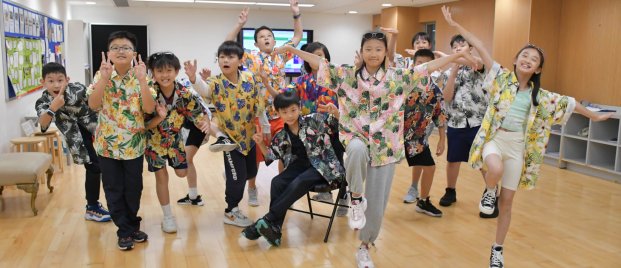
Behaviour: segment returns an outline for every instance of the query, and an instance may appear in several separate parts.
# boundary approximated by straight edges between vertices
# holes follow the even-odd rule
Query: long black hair
[[[310,43],[304,45],[307,45],[302,49],[307,52],[312,53],[318,49],[322,50],[325,56],[325,58],[329,63],[331,60],[330,53],[325,45],[319,42],[314,42]],[[305,61],[304,64],[305,71],[308,73],[312,73],[312,69],[309,63]]]
[[[362,52],[363,45],[368,41],[371,40],[377,40],[382,41],[387,51],[387,39],[385,34],[381,32],[368,32],[363,35],[360,48]],[[362,64],[360,68],[356,70],[355,75],[358,76],[362,77],[361,75],[362,71],[366,66],[366,64],[362,58]],[[386,56],[385,56],[380,66],[380,68],[384,69],[385,67],[386,60]]]
[[[540,83],[542,71],[538,72],[540,73],[536,73],[532,74],[529,80],[532,84],[532,88],[531,99],[534,106],[538,106],[537,96],[540,89],[541,81]],[[520,54],[521,54],[523,50],[530,48],[531,48],[535,49],[538,53],[540,58],[540,63],[538,67],[539,68],[543,68],[545,59],[544,54],[542,49],[532,44],[528,44],[519,50],[516,56],[516,60]],[[516,65],[514,62],[514,72],[516,72]]]

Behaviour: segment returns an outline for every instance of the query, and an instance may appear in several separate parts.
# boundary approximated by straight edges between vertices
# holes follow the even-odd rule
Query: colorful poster
[[[41,40],[20,38],[6,37],[5,41],[7,50],[7,62],[8,76],[16,97],[20,97],[20,96],[39,89],[40,85],[39,80],[41,76],[41,71],[43,64],[44,47]]]

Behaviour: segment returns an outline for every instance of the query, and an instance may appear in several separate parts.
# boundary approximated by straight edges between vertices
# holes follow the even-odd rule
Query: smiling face
[[[268,29],[263,29],[256,33],[256,39],[255,46],[259,48],[259,50],[263,52],[270,53],[272,52],[275,46],[275,40],[272,32]]]
[[[158,84],[161,88],[165,88],[168,89],[173,87],[174,85],[175,79],[177,76],[179,72],[179,70],[175,70],[175,68],[171,66],[162,66],[164,67],[155,68],[153,71],[153,75],[154,79]]]
[[[364,62],[368,68],[377,68],[381,66],[385,59],[386,55],[386,47],[385,43],[380,40],[376,39],[369,39],[364,42],[361,53]]]
[[[63,88],[66,88],[69,82],[69,78],[64,75],[65,74],[59,73],[48,73],[42,80],[41,78],[41,83],[43,86],[47,91],[49,93],[54,97],[56,97]]]
[[[543,60],[542,56],[536,48],[528,47],[521,50],[518,54],[514,63],[516,68],[516,72],[524,74],[528,76],[541,72],[542,60]]]
[[[284,123],[291,127],[296,125],[300,115],[300,109],[299,105],[294,104],[285,108],[277,109],[277,112],[279,116],[283,119]]]
[[[132,61],[136,56],[137,54],[134,47],[132,43],[129,39],[123,38],[119,38],[111,41],[109,46],[107,55],[110,59],[115,65],[127,66],[131,66]]]
[[[452,52],[455,54],[459,53],[466,50],[471,51],[472,48],[471,47],[468,42],[464,41],[457,41],[452,44]]]
[[[413,46],[414,50],[425,49],[431,49],[431,45],[430,45],[429,41],[428,41],[424,39],[420,38],[416,40],[415,40],[413,44]]]
[[[236,73],[241,65],[240,57],[239,59],[238,55],[232,54],[228,55],[224,53],[220,53],[218,57],[218,63],[222,73],[227,77]]]

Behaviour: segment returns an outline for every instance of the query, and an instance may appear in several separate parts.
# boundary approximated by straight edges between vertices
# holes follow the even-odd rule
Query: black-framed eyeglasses
[[[109,48],[109,51],[114,52],[118,52],[122,53],[134,51],[134,48],[132,47],[126,46],[116,47],[118,46],[113,46]]]
[[[363,36],[364,39],[385,39],[386,37],[384,33],[380,32],[368,32],[370,33],[365,33]]]

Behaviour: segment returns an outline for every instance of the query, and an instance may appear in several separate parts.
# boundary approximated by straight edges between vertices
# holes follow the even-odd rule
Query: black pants
[[[256,177],[258,170],[256,159],[256,147],[253,147],[246,156],[236,150],[228,152],[224,152],[224,160],[226,180],[225,199],[227,206],[225,212],[228,212],[237,206],[243,197],[246,181],[250,178]]]
[[[142,173],[143,171],[143,156],[130,160],[120,160],[108,158],[100,156],[99,158],[102,171],[102,178],[104,190],[112,220],[118,228],[117,232],[117,236],[122,238],[128,237],[134,232],[139,230],[140,226],[140,219],[137,215],[140,205],[141,194],[143,187]]]
[[[83,163],[86,170],[85,177],[85,189],[87,204],[90,206],[94,206],[98,205],[99,201],[100,192],[101,184],[101,170],[99,164],[98,157],[93,146],[93,140],[92,135],[87,129],[80,125],[78,127],[82,137],[84,146],[85,146],[89,156],[91,163]]]
[[[265,217],[271,222],[279,226],[282,226],[287,211],[296,201],[302,197],[311,189],[316,185],[326,183],[326,181],[316,169],[309,165],[300,165],[296,166],[290,166],[271,180],[271,193],[270,208]]]

